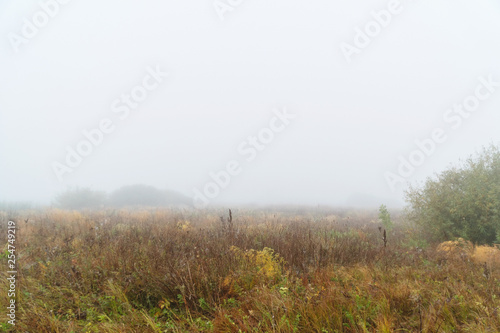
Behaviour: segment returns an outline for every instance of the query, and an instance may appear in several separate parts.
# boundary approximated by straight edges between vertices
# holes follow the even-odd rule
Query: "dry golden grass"
[[[475,246],[470,242],[460,238],[454,241],[446,241],[439,244],[436,249],[436,252],[444,258],[448,260],[461,260],[472,261],[478,264],[483,264],[490,269],[495,268],[500,268],[500,250],[495,246],[489,246],[483,245],[479,246]]]
[[[467,241],[462,238],[458,238],[457,240],[453,241],[446,241],[441,243],[437,246],[436,250],[438,254],[442,255],[448,259],[458,259],[467,260],[471,258],[474,253],[474,245],[469,241]]]
[[[460,241],[425,247],[411,228],[400,225],[387,234],[388,242],[384,248],[381,232],[372,215],[362,212],[347,217],[346,212],[235,212],[231,222],[219,212],[207,211],[144,210],[139,211],[103,211],[82,213],[57,210],[18,212],[16,217],[1,215],[0,234],[6,235],[5,220],[14,219],[18,222],[19,305],[16,330],[20,332],[329,332],[500,332],[500,271],[497,266],[498,250],[484,247],[471,248],[469,243]],[[2,271],[0,279],[2,290],[6,288],[6,273]],[[0,300],[3,309],[7,301],[7,293],[1,292]],[[4,247],[0,261],[3,267],[7,264]],[[14,330],[7,325],[1,325],[0,332]]]
[[[472,258],[476,263],[484,263],[491,267],[500,267],[500,251],[497,247],[483,246],[479,246],[475,248]]]

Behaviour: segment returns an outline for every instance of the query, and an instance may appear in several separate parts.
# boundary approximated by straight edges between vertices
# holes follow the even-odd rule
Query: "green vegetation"
[[[389,231],[393,229],[394,225],[391,219],[390,213],[385,205],[381,205],[379,209],[379,219],[384,227],[385,229]]]
[[[57,197],[60,206],[74,208],[102,208],[83,212],[56,209],[48,210],[0,211],[0,234],[7,236],[7,221],[12,218],[17,222],[16,251],[19,275],[15,332],[28,332],[323,332],[500,332],[500,249],[479,245],[500,242],[500,150],[494,146],[429,180],[420,188],[410,188],[407,195],[409,205],[404,222],[398,211],[390,213],[384,204],[376,212],[353,212],[316,209],[238,211],[226,218],[209,211],[162,209],[106,209],[102,206],[158,205],[183,199],[175,194],[140,185],[124,187],[112,193],[108,200],[104,193],[83,189],[69,191]],[[7,308],[7,269],[0,272],[0,307]],[[0,251],[0,265],[6,268],[10,253],[6,241]],[[14,332],[14,327],[2,322],[0,332]]]
[[[420,226],[426,238],[438,241],[453,239],[459,237],[466,239],[478,244],[491,244],[500,241],[500,150],[495,145],[485,149],[477,156],[468,158],[465,162],[438,175],[434,179],[430,179],[420,188],[411,187],[407,192],[407,200],[409,204],[409,210],[408,219]]]
[[[388,245],[384,247],[379,230],[383,225],[374,222],[378,212],[349,214],[336,212],[294,214],[235,211],[231,220],[225,219],[212,211],[128,210],[99,211],[83,213],[59,210],[20,212],[15,218],[0,212],[0,234],[6,235],[6,220],[17,220],[17,251],[20,274],[16,331],[23,332],[351,332],[500,332],[500,317],[496,311],[500,306],[500,270],[494,266],[487,266],[459,257],[446,259],[431,245],[424,249],[414,247],[415,230],[397,220],[388,235]],[[0,272],[0,287],[5,291],[7,287],[6,270]],[[5,308],[8,293],[1,292],[0,305]],[[0,266],[7,267],[7,256],[0,256]],[[12,329],[4,324],[0,332]]]

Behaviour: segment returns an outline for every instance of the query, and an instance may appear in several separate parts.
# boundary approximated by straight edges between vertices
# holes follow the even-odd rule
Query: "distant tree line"
[[[108,194],[107,192],[93,190],[89,188],[80,188],[80,187],[69,189],[56,196],[55,201],[55,205],[61,208],[70,209],[96,209],[106,207],[145,206],[153,206],[157,207],[164,206],[179,206],[186,205],[191,206],[192,202],[189,198],[177,192],[168,190],[160,190],[155,187],[147,185],[139,184],[124,186]]]

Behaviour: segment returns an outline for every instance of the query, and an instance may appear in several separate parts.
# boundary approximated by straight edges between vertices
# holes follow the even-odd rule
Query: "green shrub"
[[[411,187],[406,193],[406,198],[409,205],[407,212],[408,219],[417,224],[427,236],[440,241],[460,237],[467,239],[475,243],[481,244],[499,242],[500,236],[500,152],[498,147],[490,146],[474,157],[470,157],[459,166],[450,168],[438,175],[433,179],[429,178],[421,188]]]
[[[381,205],[379,209],[379,219],[383,225],[386,230],[392,230],[394,226],[389,213],[386,206],[385,205]]]

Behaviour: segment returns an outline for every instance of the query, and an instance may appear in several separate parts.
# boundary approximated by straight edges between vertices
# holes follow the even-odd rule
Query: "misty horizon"
[[[389,1],[349,3],[279,1],[269,4],[246,2],[228,5],[224,1],[177,3],[114,1],[103,3],[49,0],[21,2],[5,1],[0,4],[0,74],[0,202],[30,202],[49,205],[57,195],[75,186],[109,193],[125,185],[142,184],[179,193],[204,206],[283,205],[377,207],[382,204],[400,209],[404,204],[404,192],[410,184],[417,185],[476,153],[486,146],[499,143],[500,93],[499,3],[486,0],[474,3]]]

